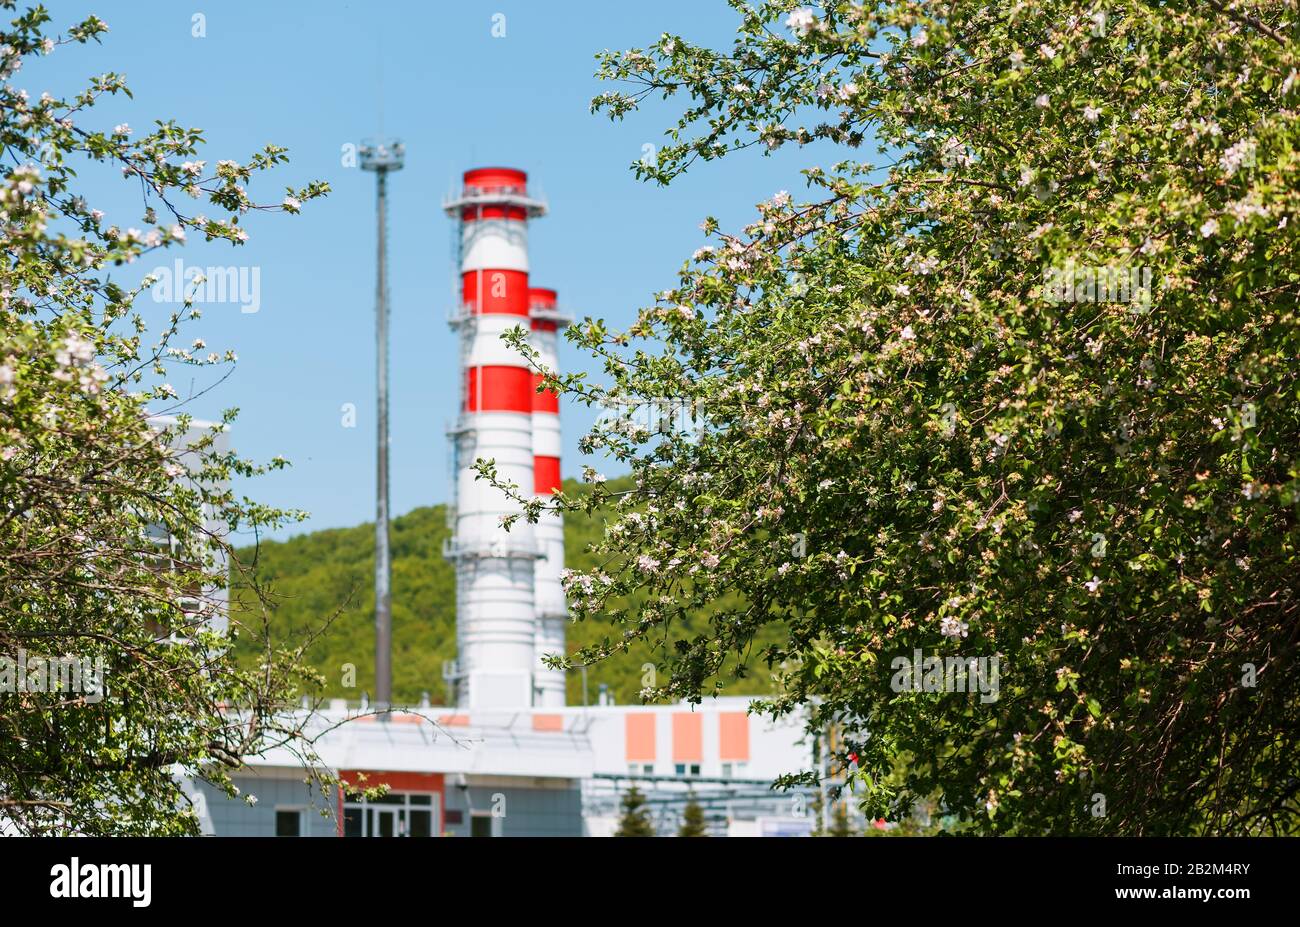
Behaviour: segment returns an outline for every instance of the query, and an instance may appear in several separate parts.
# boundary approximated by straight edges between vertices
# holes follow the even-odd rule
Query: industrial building
[[[503,529],[502,517],[519,512],[518,503],[476,476],[475,460],[493,459],[501,479],[546,497],[560,485],[561,434],[558,398],[501,335],[524,324],[543,366],[556,367],[558,334],[568,322],[554,290],[531,286],[528,246],[529,222],[548,211],[520,169],[489,167],[464,172],[462,188],[443,204],[456,225],[461,299],[448,318],[460,344],[460,418],[448,432],[453,451],[453,534],[443,551],[456,571],[458,657],[444,672],[454,706],[418,706],[382,714],[340,701],[305,717],[322,764],[346,782],[389,786],[389,793],[373,803],[310,786],[300,757],[279,749],[253,759],[234,779],[244,795],[235,801],[200,783],[193,788],[204,834],[274,836],[607,836],[617,828],[620,796],[634,780],[647,797],[658,833],[672,834],[688,794],[704,807],[712,834],[804,836],[814,828],[809,794],[771,791],[776,776],[813,768],[814,758],[797,716],[778,723],[750,713],[747,698],[717,698],[700,705],[566,705],[564,673],[544,667],[542,656],[564,651],[567,610],[561,577],[564,560],[563,524],[558,513]]]
[[[798,724],[778,724],[748,713],[748,699],[730,696],[700,705],[594,706],[475,713],[428,705],[377,717],[340,702],[311,716],[309,735],[351,717],[318,742],[319,761],[346,782],[390,787],[382,802],[372,805],[312,786],[298,756],[282,749],[267,752],[234,777],[243,795],[234,801],[199,783],[197,804],[204,834],[254,836],[611,836],[617,828],[621,795],[633,781],[647,797],[658,833],[674,834],[688,794],[703,806],[716,836],[806,836],[814,827],[811,795],[773,791],[769,785],[778,776],[811,764]]]

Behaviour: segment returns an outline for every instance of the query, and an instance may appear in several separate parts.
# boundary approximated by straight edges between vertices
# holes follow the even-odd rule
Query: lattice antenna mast
[[[378,707],[385,708],[392,705],[392,670],[391,565],[389,519],[389,405],[388,401],[389,307],[387,280],[387,175],[404,167],[404,145],[398,139],[364,140],[358,153],[361,169],[375,172],[377,183],[377,217],[376,336],[377,364],[377,468],[375,542],[375,649],[376,699]]]

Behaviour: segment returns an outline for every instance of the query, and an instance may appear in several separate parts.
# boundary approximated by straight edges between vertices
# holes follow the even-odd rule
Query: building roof
[[[369,770],[584,779],[593,773],[594,754],[582,725],[538,725],[533,712],[505,713],[491,717],[477,712],[474,718],[450,713],[448,708],[397,711],[385,718],[333,710],[320,711],[307,723],[307,735],[315,739],[315,749],[323,765],[334,770]],[[253,767],[292,767],[301,765],[298,755],[287,749],[277,747],[247,761]]]

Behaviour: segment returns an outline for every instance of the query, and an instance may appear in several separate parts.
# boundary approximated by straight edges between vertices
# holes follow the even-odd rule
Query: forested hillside
[[[373,523],[348,528],[323,530],[239,550],[239,560],[270,594],[272,640],[288,647],[337,613],[328,630],[308,651],[308,662],[327,679],[319,695],[357,699],[363,691],[373,694],[374,599],[373,594],[374,546]],[[443,542],[449,535],[445,505],[418,508],[392,521],[393,698],[400,702],[416,702],[425,691],[435,703],[445,700],[441,664],[455,657],[455,589],[452,565],[441,556]],[[619,703],[636,702],[644,663],[658,663],[652,646],[642,643],[632,652],[612,658],[588,669],[589,698],[594,703],[600,683],[607,684]],[[567,566],[583,570],[592,564],[587,545],[603,533],[605,518],[569,515],[565,525]],[[248,583],[234,570],[231,617],[245,626],[238,640],[243,659],[255,660],[256,642],[251,630],[261,624]],[[590,621],[569,625],[567,641],[570,650],[623,634],[621,626]],[[751,665],[753,676],[726,684],[727,694],[766,692],[769,677],[765,667]],[[576,670],[569,674],[568,703],[582,703],[581,673]],[[356,686],[344,687],[344,665],[355,665]],[[572,492],[579,487],[569,480],[565,488]]]

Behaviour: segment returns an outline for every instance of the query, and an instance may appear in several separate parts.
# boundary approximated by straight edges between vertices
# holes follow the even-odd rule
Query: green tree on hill
[[[265,631],[278,646],[306,645],[305,657],[323,680],[320,685],[306,687],[313,696],[358,699],[363,691],[373,691],[373,578],[374,530],[370,524],[322,530],[239,550],[236,556],[242,568],[233,573],[232,612],[241,622],[261,628],[263,597],[269,597],[271,606]],[[454,570],[440,552],[449,534],[444,505],[417,508],[392,520],[394,689],[396,699],[414,705],[425,691],[438,703],[443,702],[442,663],[456,657]],[[643,665],[663,663],[662,646],[645,641],[614,658],[594,664],[588,673],[589,697],[594,699],[598,684],[605,683],[619,703],[635,703],[643,686]],[[587,570],[598,562],[590,550],[603,534],[611,512],[599,507],[591,513],[575,513],[565,518],[566,564],[573,570]],[[571,622],[565,631],[570,652],[602,643],[610,631],[607,621]],[[755,672],[736,685],[737,693],[771,693],[771,673]],[[239,640],[240,655],[252,667],[262,658],[256,640],[251,636]],[[568,704],[582,704],[581,674],[576,669],[568,674]],[[631,479],[615,477],[606,484],[613,492],[631,488]],[[570,479],[564,487],[576,497],[592,490]],[[325,635],[316,634],[322,618],[333,616]],[[698,619],[694,617],[683,625],[689,629]]]

